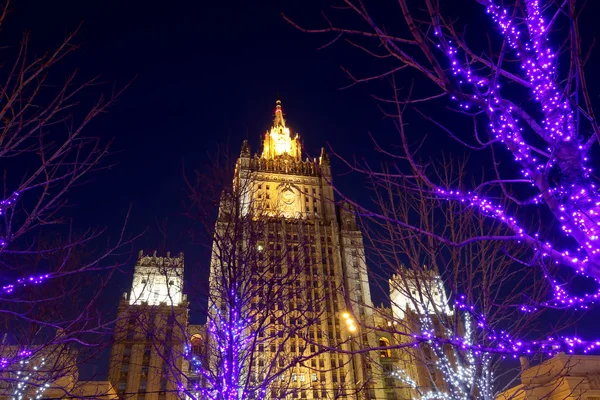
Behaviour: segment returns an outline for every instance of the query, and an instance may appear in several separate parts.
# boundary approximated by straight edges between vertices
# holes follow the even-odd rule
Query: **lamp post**
[[[354,320],[349,312],[344,312],[342,315],[343,319],[350,334],[349,335],[351,355],[352,367],[353,374],[354,380],[354,385],[355,397],[357,400],[359,399],[358,394],[358,390],[357,388],[358,384],[356,370],[354,354],[354,344],[353,333],[357,332],[357,327]]]

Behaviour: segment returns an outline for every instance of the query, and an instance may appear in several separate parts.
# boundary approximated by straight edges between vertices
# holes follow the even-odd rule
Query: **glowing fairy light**
[[[20,193],[18,192],[14,192],[10,197],[4,200],[0,201],[0,217],[6,214],[7,210],[15,205],[20,195]],[[0,237],[0,249],[8,245],[8,238],[4,238]]]
[[[563,232],[577,241],[579,248],[564,250],[555,249],[550,243],[539,239],[539,233],[530,233],[500,205],[475,193],[458,191],[451,188],[436,188],[437,195],[447,199],[462,202],[499,221],[511,229],[517,239],[526,243],[545,258],[570,267],[577,273],[594,279],[598,284],[596,291],[579,297],[568,294],[552,277],[547,277],[555,289],[554,299],[546,305],[565,307],[584,307],[600,298],[600,225],[600,197],[597,186],[591,177],[591,168],[587,167],[588,158],[575,124],[575,111],[568,98],[555,80],[556,72],[557,52],[549,47],[546,32],[546,23],[543,18],[539,0],[525,0],[526,10],[525,28],[516,22],[509,10],[500,6],[493,0],[489,0],[485,3],[487,12],[503,34],[510,48],[514,53],[530,86],[534,101],[543,115],[540,126],[535,132],[548,144],[547,157],[535,152],[523,135],[520,111],[502,97],[500,83],[482,76],[470,68],[467,58],[453,42],[447,39],[438,28],[434,33],[439,43],[438,47],[446,53],[452,73],[460,88],[459,92],[451,96],[452,100],[458,101],[461,108],[477,107],[487,115],[490,130],[495,139],[504,145],[514,156],[515,161],[522,166],[522,174],[540,192],[528,204],[546,205],[561,223]],[[561,183],[549,183],[545,177],[551,169],[558,171],[563,179]]]
[[[19,278],[16,282],[3,286],[0,292],[4,294],[9,294],[13,293],[16,288],[29,286],[32,285],[37,285],[51,278],[51,274],[44,274],[40,275],[34,275],[24,278]]]
[[[478,398],[494,400],[494,376],[489,367],[494,354],[504,358],[511,357],[515,359],[521,355],[543,354],[551,357],[562,351],[570,355],[576,352],[587,353],[600,349],[600,341],[587,341],[575,336],[550,337],[540,341],[526,341],[512,337],[505,331],[498,332],[489,326],[484,315],[477,314],[475,307],[465,302],[465,296],[460,296],[455,305],[456,311],[462,314],[464,331],[461,335],[448,330],[444,332],[436,331],[430,313],[420,314],[419,332],[412,335],[415,348],[424,343],[433,350],[433,368],[441,373],[446,387],[443,392],[441,389],[423,391],[407,372],[400,370],[392,371],[390,375],[408,385],[416,394],[415,399],[423,400],[436,399],[453,399],[466,400],[472,398],[472,392],[478,392]],[[481,343],[475,342],[475,337],[484,339]]]
[[[436,339],[436,332],[430,315],[426,313],[420,316],[420,336],[431,348],[435,357],[433,368],[440,372],[447,387],[443,391],[439,389],[423,391],[418,385],[405,371],[397,370],[392,372],[391,376],[400,380],[411,387],[416,394],[415,399],[424,400],[450,399],[467,400],[472,398],[472,393],[477,392],[480,399],[489,400],[494,400],[493,381],[493,373],[490,369],[490,354],[477,350],[472,341],[474,334],[470,314],[465,313],[464,324],[465,331],[463,337],[451,339],[459,342],[459,346],[452,346],[452,351],[440,341]],[[445,332],[448,339],[453,337],[452,332]]]
[[[38,363],[31,359],[33,352],[29,350],[20,350],[17,354],[15,358],[11,360],[4,358],[0,361],[0,371],[10,371],[10,374],[14,374],[15,378],[17,382],[11,396],[11,400],[36,399],[41,399],[44,393],[50,386],[47,382],[47,373],[42,369],[46,364],[46,358],[41,358]]]

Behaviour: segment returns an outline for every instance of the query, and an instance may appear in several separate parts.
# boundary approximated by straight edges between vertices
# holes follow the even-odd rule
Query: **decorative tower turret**
[[[280,100],[277,100],[276,103],[274,123],[270,130],[265,133],[265,137],[263,145],[263,150],[262,157],[266,159],[274,159],[278,156],[287,155],[297,161],[301,161],[301,147],[298,134],[292,137],[290,130],[286,125],[286,122],[284,118]]]
[[[156,252],[151,255],[145,255],[140,251],[136,265],[131,289],[120,302],[110,358],[109,373],[109,380],[121,398],[134,399],[156,399],[163,400],[178,399],[178,387],[187,382],[182,382],[182,375],[177,371],[185,371],[187,364],[183,356],[188,322],[188,305],[183,290],[184,257],[182,252],[178,257],[171,257],[169,253],[164,257],[158,256]]]

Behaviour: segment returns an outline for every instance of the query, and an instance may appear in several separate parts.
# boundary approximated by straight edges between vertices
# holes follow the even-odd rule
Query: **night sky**
[[[168,249],[173,253],[186,252],[186,267],[196,280],[205,280],[209,258],[188,238],[189,221],[181,215],[184,192],[183,167],[190,172],[207,164],[219,145],[229,145],[232,153],[237,154],[243,139],[248,139],[253,152],[259,150],[260,137],[270,125],[276,97],[280,96],[291,131],[299,132],[309,155],[317,156],[321,146],[331,145],[345,157],[372,156],[368,133],[385,137],[393,134],[394,126],[384,119],[371,95],[373,87],[365,86],[339,90],[349,82],[339,66],[349,63],[367,70],[371,61],[342,45],[318,51],[331,37],[301,33],[282,19],[282,11],[300,22],[315,21],[325,1],[184,1],[159,2],[150,0],[18,0],[12,5],[13,13],[4,28],[9,42],[18,43],[18,32],[31,30],[34,47],[40,50],[57,43],[82,22],[76,42],[81,48],[61,64],[66,74],[76,67],[82,79],[100,75],[107,89],[131,84],[110,109],[90,126],[89,134],[114,139],[113,154],[107,162],[116,163],[111,169],[95,173],[84,186],[72,192],[71,203],[77,207],[69,211],[79,226],[106,226],[110,235],[117,235],[129,206],[133,212],[127,229],[133,234],[148,230],[135,244],[132,257],[140,250],[150,251],[160,246],[161,239],[156,230],[157,221],[169,218]],[[361,197],[360,182],[347,176],[342,165],[334,159],[333,165],[334,179],[350,197]],[[130,284],[134,261],[130,261],[127,268],[115,278],[114,292],[108,296],[114,304]],[[475,5],[466,12],[484,15]]]
[[[108,113],[95,120],[87,134],[114,139],[113,154],[107,161],[116,164],[112,169],[95,173],[85,185],[74,192],[70,199],[75,208],[69,211],[80,226],[106,226],[113,235],[117,234],[129,206],[133,207],[128,229],[132,233],[147,232],[134,247],[148,251],[161,246],[162,238],[156,231],[157,223],[168,217],[169,235],[167,247],[173,254],[185,250],[187,270],[205,271],[209,260],[191,244],[187,233],[188,221],[181,216],[184,193],[183,166],[189,171],[205,166],[219,145],[226,145],[237,155],[243,139],[248,138],[253,151],[259,151],[260,137],[270,125],[277,95],[281,97],[288,122],[293,131],[299,132],[307,152],[316,157],[321,147],[330,144],[350,157],[360,148],[370,147],[366,133],[380,125],[381,116],[366,87],[344,92],[338,89],[348,83],[340,68],[342,54],[337,50],[317,50],[328,38],[301,33],[282,20],[282,11],[304,21],[317,15],[323,5],[316,2],[206,2],[176,1],[171,3],[131,0],[86,1],[66,0],[55,1],[20,0],[13,3],[13,14],[6,29],[15,44],[20,30],[31,30],[34,46],[40,50],[57,43],[82,22],[76,42],[81,48],[61,64],[66,74],[76,67],[82,79],[99,75],[106,84],[89,95],[130,83],[130,87],[119,97]],[[129,268],[116,282],[114,299],[130,284],[132,261]]]

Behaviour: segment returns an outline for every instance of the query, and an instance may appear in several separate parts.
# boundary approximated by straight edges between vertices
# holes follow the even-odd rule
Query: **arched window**
[[[390,341],[386,338],[382,336],[379,340],[379,347],[387,347],[387,349],[381,349],[380,352],[380,357],[383,358],[391,358],[391,350],[389,349],[390,345]]]
[[[191,337],[191,351],[193,355],[200,355],[202,352],[203,341],[201,336],[198,334],[196,334]]]

